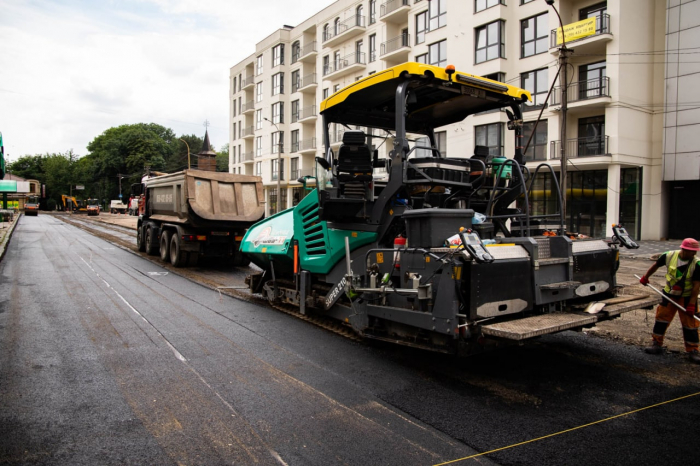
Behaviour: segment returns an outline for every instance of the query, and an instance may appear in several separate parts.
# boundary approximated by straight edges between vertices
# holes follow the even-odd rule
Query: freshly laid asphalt
[[[48,216],[21,218],[0,270],[0,464],[285,464],[289,465],[368,464],[438,464],[571,465],[614,464],[627,465],[693,465],[698,452],[692,440],[700,398],[699,368],[682,359],[646,355],[636,347],[568,331],[465,360],[393,345],[351,341],[260,304],[232,298],[193,283],[161,265]],[[507,447],[471,460],[468,456]]]

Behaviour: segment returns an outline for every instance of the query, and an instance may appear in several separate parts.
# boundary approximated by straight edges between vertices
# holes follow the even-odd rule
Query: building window
[[[271,162],[271,179],[276,182],[278,172],[277,168],[279,162],[280,168],[281,166],[280,180],[284,180],[284,160],[276,159],[272,159]]]
[[[548,37],[549,33],[548,24],[548,13],[544,13],[537,16],[526,19],[521,21],[521,57],[527,57],[538,54],[548,52]]]
[[[291,132],[291,148],[290,152],[294,153],[299,151],[299,130],[294,130],[292,131]],[[295,178],[293,174],[293,169],[292,171],[292,179],[296,179]]]
[[[261,102],[263,98],[263,82],[260,82],[256,84],[256,102]]]
[[[299,158],[298,157],[290,159],[290,173],[291,171],[290,179],[292,180],[296,180],[300,177],[299,168]],[[297,140],[298,138],[298,133],[297,135]]]
[[[333,92],[335,93],[339,91],[340,89],[340,84],[335,84],[333,87]]]
[[[376,0],[370,0],[369,5],[369,24],[372,24],[376,22]]]
[[[295,41],[292,45],[292,64],[297,62],[299,59],[301,55],[301,48],[300,43],[299,41]]]
[[[363,47],[363,40],[358,40],[357,42],[356,40],[355,55],[356,53],[355,62],[358,63],[363,63],[362,49]]]
[[[233,117],[237,116],[237,101],[235,98],[232,103],[232,109]]]
[[[269,215],[273,215],[273,214],[277,213],[277,192],[276,188],[269,188],[268,191],[269,211]]]
[[[505,0],[475,0],[475,12],[479,12],[484,10],[495,6],[499,4],[501,4],[506,5]]]
[[[257,138],[256,136],[255,156],[259,158],[262,154],[262,136],[258,136]]]
[[[441,157],[447,157],[447,132],[444,131],[434,133],[436,146],[435,147],[440,153]],[[435,152],[429,149],[417,148],[415,151],[415,157],[427,157],[438,156]],[[422,137],[416,140],[416,146],[427,147],[431,147],[430,140],[428,137]]]
[[[331,70],[330,69],[330,57],[327,55],[323,57],[323,74],[324,76],[328,74]]]
[[[425,35],[427,31],[427,11],[417,14],[415,18],[416,26],[416,44],[420,44],[425,42]]]
[[[337,36],[340,32],[340,19],[339,17],[334,20],[333,31],[334,36]]]
[[[427,64],[428,56],[427,52],[426,54],[422,54],[415,57],[415,61],[418,63]]]
[[[498,58],[505,58],[505,32],[504,21],[498,20],[476,29],[476,47],[475,62],[480,63]]]
[[[272,105],[272,122],[277,124],[284,123],[284,102],[278,102]]]
[[[372,62],[376,60],[376,34],[373,34],[369,36],[369,62]]]
[[[233,135],[232,139],[235,140],[236,140],[237,137],[236,126],[237,125],[234,121],[233,126]]]
[[[579,12],[579,20],[587,19],[592,17],[596,17],[596,34],[600,34],[608,31],[608,26],[607,22],[608,18],[607,13],[607,2],[603,2],[581,9]]]
[[[302,187],[294,187],[296,188],[292,188],[292,190],[293,206],[294,206],[298,205],[301,201],[310,191],[311,190],[306,190]]]
[[[272,68],[279,65],[284,64],[284,44],[278,44],[272,48]]]
[[[493,73],[486,75],[482,76],[485,78],[500,82],[505,82],[505,73],[501,72],[495,72],[497,73]]]
[[[284,72],[273,74],[272,79],[272,95],[284,94]]]
[[[605,115],[597,116],[585,118],[580,118],[578,124],[578,144],[576,156],[593,156],[606,154],[605,133]]]
[[[435,66],[442,67],[447,64],[446,53],[446,40],[445,40],[429,45],[429,64]]]
[[[299,89],[301,84],[300,79],[300,70],[296,70],[291,73],[291,79],[292,93],[297,92]]]
[[[255,165],[255,175],[258,176],[262,176],[262,162],[256,162]]]
[[[328,88],[324,88],[322,92],[322,99],[324,100],[328,98],[329,96],[329,90]]]
[[[281,131],[271,133],[271,153],[275,154],[284,152],[283,141],[284,133],[285,132]]]
[[[237,90],[237,77],[234,77],[233,79],[233,83],[232,88],[234,94]]]
[[[255,113],[255,129],[258,130],[262,129],[262,120],[263,122],[262,115],[262,109],[257,109]]]
[[[504,154],[503,139],[504,141],[503,135],[504,127],[503,123],[495,123],[479,126],[475,126],[475,137],[476,145],[489,147],[489,155],[500,156]]]
[[[547,156],[548,128],[548,120],[540,120],[535,129],[535,122],[527,122],[523,124],[523,148],[527,143],[529,139],[530,143],[525,153],[524,152],[525,161],[542,161],[546,160]],[[534,128],[535,132],[534,136],[530,140]]]
[[[323,41],[325,41],[329,39],[329,24],[325,24],[323,27],[322,38],[323,36]]]
[[[429,4],[429,30],[432,31],[442,27],[446,26],[446,21],[447,17],[446,12],[446,6],[447,0],[432,0]]]
[[[524,110],[539,108],[545,104],[545,100],[548,92],[548,69],[546,68],[520,74],[521,75],[521,88],[522,88],[530,92],[532,96],[532,102],[525,102]]]
[[[263,55],[261,55],[256,58],[256,76],[259,75],[263,73]]]
[[[520,3],[521,5],[529,3],[535,0],[520,0]]]
[[[606,71],[606,61],[583,65],[579,66],[579,98],[580,100],[610,95],[607,88]]]
[[[294,123],[298,121],[299,119],[300,103],[299,99],[291,102],[291,122]]]

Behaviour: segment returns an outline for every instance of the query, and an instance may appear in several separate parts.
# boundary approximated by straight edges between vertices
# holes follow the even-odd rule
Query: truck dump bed
[[[150,217],[155,220],[191,225],[195,227],[208,225],[215,221],[219,226],[223,222],[233,225],[256,222],[264,216],[264,197],[261,177],[190,169],[149,179],[145,182],[146,188],[149,192],[149,204],[146,208]]]

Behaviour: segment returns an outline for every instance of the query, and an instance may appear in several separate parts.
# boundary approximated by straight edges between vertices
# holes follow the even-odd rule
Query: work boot
[[[660,355],[663,351],[663,347],[659,344],[657,342],[653,342],[652,345],[644,348],[644,351],[649,354]]]
[[[696,364],[700,364],[700,352],[697,350],[692,351],[688,352],[688,357],[690,361]]]

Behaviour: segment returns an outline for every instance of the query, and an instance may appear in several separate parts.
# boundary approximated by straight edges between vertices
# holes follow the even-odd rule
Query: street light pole
[[[185,140],[180,138],[179,140],[185,143],[186,147],[187,147],[188,165],[188,169],[190,169],[190,150],[189,146]]]
[[[281,133],[277,125],[266,117],[262,118],[273,125],[274,125],[277,130],[278,136],[278,152],[277,165],[278,163],[277,172],[277,195],[275,213],[277,213],[280,211],[281,193],[280,180],[281,182],[281,155],[283,146],[282,141]]]

